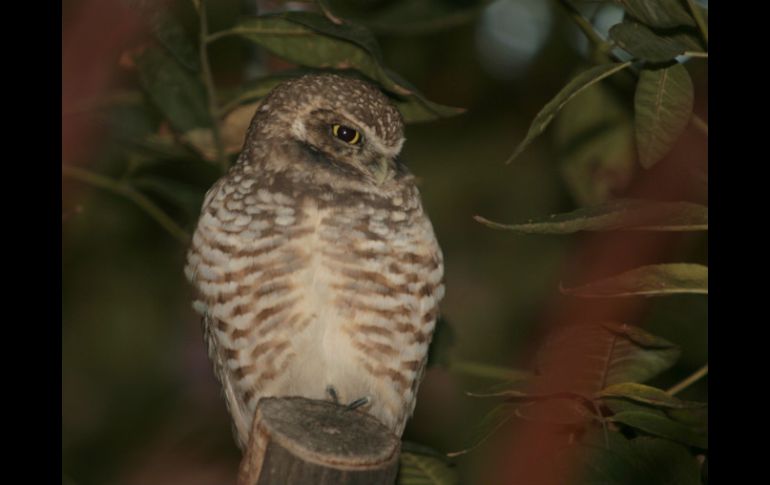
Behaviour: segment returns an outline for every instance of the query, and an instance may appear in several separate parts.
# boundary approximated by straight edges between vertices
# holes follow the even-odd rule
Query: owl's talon
[[[335,388],[333,386],[329,385],[326,389],[326,393],[331,397],[332,401],[336,404],[340,404],[339,401],[338,395]]]
[[[367,396],[360,398],[353,401],[346,406],[346,410],[351,411],[359,408],[360,407],[370,404],[371,399]]]

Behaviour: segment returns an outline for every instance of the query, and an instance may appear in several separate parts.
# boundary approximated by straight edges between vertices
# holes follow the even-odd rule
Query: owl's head
[[[299,162],[312,165],[308,169],[327,171],[364,179],[375,184],[380,184],[392,177],[398,169],[396,159],[404,143],[403,130],[403,119],[395,106],[379,89],[364,81],[332,74],[320,74],[300,77],[280,84],[263,100],[258,109],[252,129],[255,136],[268,138],[271,143],[288,143],[306,154]]]

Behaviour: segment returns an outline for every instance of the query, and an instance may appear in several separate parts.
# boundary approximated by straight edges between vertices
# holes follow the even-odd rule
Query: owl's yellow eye
[[[360,134],[357,130],[343,125],[335,124],[332,127],[332,132],[334,136],[347,143],[351,145],[354,145],[360,142],[361,138]]]

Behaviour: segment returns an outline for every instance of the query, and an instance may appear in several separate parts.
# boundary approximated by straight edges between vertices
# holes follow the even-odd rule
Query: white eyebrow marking
[[[361,131],[364,137],[365,142],[370,144],[380,153],[389,157],[394,158],[399,154],[406,140],[403,136],[392,145],[386,145],[383,141],[375,132],[373,128],[371,129],[361,122],[354,116],[351,113],[343,112],[346,118],[347,118],[353,122],[355,127]]]

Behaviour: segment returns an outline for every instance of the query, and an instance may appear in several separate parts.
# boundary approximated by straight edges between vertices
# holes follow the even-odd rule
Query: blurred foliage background
[[[418,88],[431,101],[467,109],[465,114],[407,126],[403,160],[420,179],[424,203],[445,254],[447,296],[441,309],[453,332],[446,365],[430,368],[421,388],[417,408],[404,437],[445,452],[470,447],[480,422],[494,403],[467,397],[465,391],[488,389],[508,370],[527,369],[543,331],[539,326],[573,267],[592,263],[569,259],[585,236],[530,236],[492,230],[473,220],[475,214],[508,223],[563,212],[630,191],[636,175],[632,134],[621,121],[632,116],[630,103],[610,90],[592,90],[538,139],[511,166],[503,163],[525,135],[534,116],[578,70],[590,65],[590,45],[558,1],[508,0],[477,2],[470,0],[354,0],[331,2],[337,15],[366,24],[377,35],[385,65]],[[182,273],[186,248],[129,196],[112,186],[65,177],[63,181],[63,267],[62,348],[63,481],[68,484],[212,484],[233,482],[239,454],[232,439],[226,410],[205,352],[199,319],[190,309],[191,294]],[[63,117],[66,165],[83,168],[114,181],[126,181],[188,232],[194,227],[204,192],[220,175],[220,167],[173,141],[168,125],[142,84],[131,55],[145,40],[141,29],[116,39],[95,34],[120,32],[122,22],[144,23],[140,4],[67,0],[63,4]],[[671,385],[707,362],[706,299],[696,295],[654,300],[640,319],[646,329],[682,346],[682,359],[658,379],[661,386]],[[210,45],[208,52],[217,88],[224,93],[280,67],[280,62],[238,38],[227,37]],[[585,156],[570,156],[559,140],[569,136],[569,128],[608,111],[619,120],[601,148]],[[220,0],[209,5],[209,32],[230,28],[240,16],[257,13],[254,1]],[[689,129],[667,158],[661,176],[677,176],[677,158],[705,157],[705,141]],[[611,2],[575,2],[601,33],[622,17],[622,9]],[[706,261],[706,233],[685,234],[676,240],[670,260]],[[456,460],[462,483],[472,483],[490,465],[483,447]],[[695,86],[695,112],[705,113],[706,63],[688,63]],[[189,39],[196,41],[194,1],[171,4]],[[706,203],[705,184],[683,190],[676,199]],[[682,393],[690,399],[707,399],[705,379]],[[68,128],[87,127],[68,138]],[[88,84],[100,75],[103,83]]]

